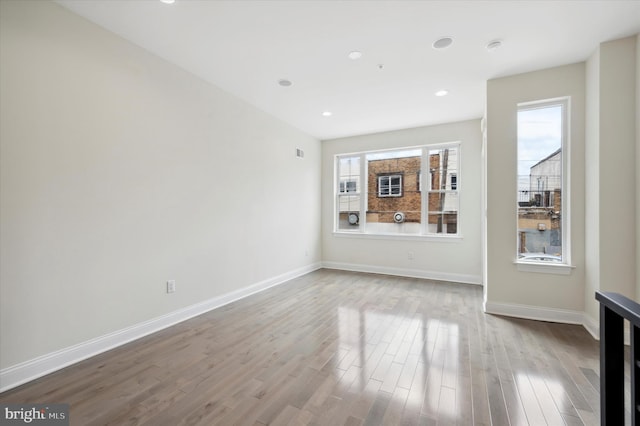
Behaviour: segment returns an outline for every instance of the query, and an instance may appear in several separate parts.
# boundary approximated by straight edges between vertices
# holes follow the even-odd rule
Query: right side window
[[[568,99],[555,100],[518,105],[517,126],[517,256],[518,262],[553,264],[569,264],[569,257],[567,239],[567,188],[564,157],[567,150],[567,119]]]

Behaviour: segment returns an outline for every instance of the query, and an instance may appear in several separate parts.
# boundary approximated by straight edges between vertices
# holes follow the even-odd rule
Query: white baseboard
[[[515,304],[488,302],[484,302],[483,308],[485,313],[500,315],[518,318],[561,323],[582,325],[594,339],[599,340],[599,323],[584,312],[535,306]]]
[[[600,337],[599,320],[594,319],[585,313],[584,318],[583,325],[585,328],[596,340],[600,340],[599,337]],[[630,341],[631,337],[630,332],[630,322],[625,320],[623,323],[624,324],[623,337],[625,346],[630,346]]]
[[[584,313],[583,319],[583,323],[582,323],[585,329],[592,335],[594,339],[599,340],[599,321]]]
[[[562,323],[583,325],[584,317],[583,312],[577,311],[527,305],[500,303],[490,302],[486,301],[483,306],[485,313],[535,320]]]
[[[0,370],[0,393],[96,355],[166,328],[243,298],[281,284],[299,276],[306,274],[321,268],[321,263],[315,263],[262,281],[235,291],[174,311],[162,316],[71,346],[4,369]]]
[[[445,281],[482,285],[482,280],[480,275],[470,275],[429,271],[391,267],[333,262],[323,262],[323,268],[360,272],[391,275],[414,278],[418,278]]]

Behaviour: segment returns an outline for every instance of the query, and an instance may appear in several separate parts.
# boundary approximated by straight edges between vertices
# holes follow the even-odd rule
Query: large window
[[[436,146],[429,146],[343,155],[336,156],[336,175],[335,179],[336,209],[335,231],[340,232],[383,235],[458,235],[459,229],[460,150],[458,143]]]
[[[517,186],[517,258],[519,262],[554,264],[569,264],[569,256],[566,243],[568,233],[566,220],[567,202],[567,188],[565,172],[565,157],[567,149],[567,119],[568,99],[523,104],[518,106],[517,147]]]

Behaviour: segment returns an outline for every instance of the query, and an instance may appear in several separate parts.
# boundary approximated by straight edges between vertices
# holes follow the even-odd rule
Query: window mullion
[[[366,228],[366,208],[368,201],[368,181],[367,177],[368,173],[368,166],[365,155],[363,152],[360,156],[360,202],[360,232],[365,232]]]
[[[424,235],[428,233],[428,212],[429,208],[428,201],[428,193],[429,195],[431,176],[429,163],[428,148],[422,148],[421,159],[421,168],[422,172],[420,173],[421,201],[421,234]],[[429,181],[429,185],[425,185],[424,181],[428,177]]]

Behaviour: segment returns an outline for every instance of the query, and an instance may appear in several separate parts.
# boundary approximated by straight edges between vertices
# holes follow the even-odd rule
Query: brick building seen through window
[[[361,208],[365,207],[367,233],[442,234],[456,234],[458,230],[458,146],[448,148],[427,148],[381,153],[364,154],[349,160],[349,167],[338,167],[340,175],[340,184],[338,200],[339,208],[338,230],[360,230],[361,221],[353,219],[362,215]],[[361,189],[367,192],[362,206],[359,194],[345,197],[345,182],[349,180],[354,181],[355,176],[360,176],[360,162],[366,163],[366,188]],[[423,164],[428,165],[429,173],[423,176]],[[339,164],[346,164],[346,158],[339,158]],[[427,190],[426,195],[422,193],[423,185]],[[355,193],[360,194],[360,187]]]

